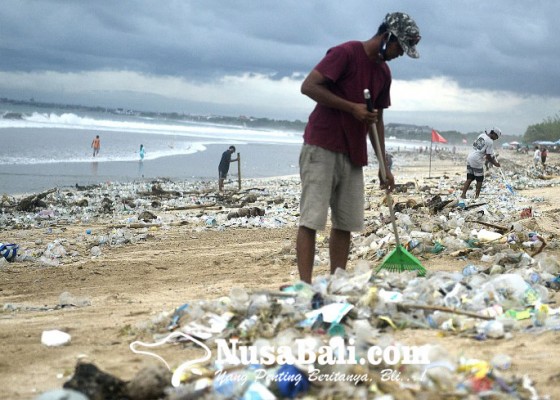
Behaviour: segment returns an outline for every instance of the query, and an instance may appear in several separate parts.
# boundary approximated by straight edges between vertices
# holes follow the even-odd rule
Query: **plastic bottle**
[[[462,273],[465,276],[470,276],[475,274],[478,273],[478,268],[474,265],[470,264],[463,268]]]
[[[497,354],[492,358],[491,362],[490,362],[493,367],[498,369],[501,370],[506,370],[510,368],[511,367],[512,359],[509,355],[503,354]]]
[[[483,324],[483,333],[487,336],[485,337],[496,339],[504,337],[505,333],[504,327],[502,323],[500,321],[492,320]]]
[[[545,326],[548,316],[549,312],[549,308],[547,304],[536,304],[534,313],[533,318],[534,325],[540,327]]]
[[[238,287],[233,287],[230,291],[231,306],[236,310],[244,310],[247,308],[249,300],[249,296],[245,290],[245,289]]]

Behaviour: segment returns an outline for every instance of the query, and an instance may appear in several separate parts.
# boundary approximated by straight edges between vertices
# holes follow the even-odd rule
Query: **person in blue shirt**
[[[142,143],[140,146],[139,154],[140,158],[140,162],[141,161],[144,159],[145,153],[145,149]]]

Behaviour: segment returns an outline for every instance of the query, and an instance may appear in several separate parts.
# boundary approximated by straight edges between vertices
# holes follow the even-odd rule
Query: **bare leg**
[[[461,198],[466,199],[466,194],[473,180],[467,179],[463,187],[463,189],[462,193]]]
[[[300,276],[300,280],[309,283],[311,283],[315,255],[316,231],[312,229],[303,226],[299,226],[296,242],[297,263]]]
[[[476,189],[475,198],[478,198],[479,197],[482,185],[482,181],[477,181],[476,184]]]
[[[346,269],[348,258],[350,246],[350,240],[351,236],[350,232],[336,229],[332,228],[329,243],[330,266],[331,270],[331,274],[333,274],[337,268]]]
[[[219,191],[222,192],[223,190],[224,179],[223,178],[219,178]]]
[[[309,283],[311,283],[315,255],[316,231],[312,229],[302,226],[300,226],[297,233],[296,245],[297,261],[300,278],[300,280]]]

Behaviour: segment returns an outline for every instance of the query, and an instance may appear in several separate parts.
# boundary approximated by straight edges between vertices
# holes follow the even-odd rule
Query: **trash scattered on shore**
[[[183,333],[161,346],[176,346],[179,350],[192,350],[199,341],[213,353],[207,361],[189,365],[178,378],[181,385],[171,384],[181,362],[169,363],[170,371],[155,357],[153,369],[142,371],[128,383],[101,371],[93,364],[79,363],[72,379],[63,385],[93,399],[116,395],[128,399],[156,398],[177,399],[204,398],[276,398],[311,397],[380,399],[497,397],[502,398],[542,399],[528,376],[512,373],[513,354],[499,354],[488,360],[451,354],[436,344],[422,346],[426,362],[404,363],[402,357],[373,363],[367,355],[370,348],[395,353],[407,347],[395,340],[393,334],[401,329],[431,329],[452,335],[461,335],[476,341],[504,340],[520,332],[537,333],[560,330],[560,311],[550,300],[560,288],[560,264],[547,250],[559,248],[557,238],[538,224],[543,198],[525,198],[520,189],[559,185],[551,165],[548,179],[539,179],[534,172],[511,169],[506,179],[515,191],[507,190],[498,174],[491,175],[479,200],[460,200],[457,195],[460,179],[440,178],[423,186],[411,181],[398,189],[406,195],[406,202],[395,196],[399,237],[409,252],[423,260],[447,254],[456,260],[455,272],[429,271],[424,278],[412,273],[372,272],[395,243],[386,205],[382,204],[375,182],[367,184],[366,231],[353,235],[350,258],[354,269],[316,277],[311,286],[299,281],[273,291],[248,291],[239,287],[232,288],[229,296],[211,300],[190,301],[160,315],[140,329],[154,338],[143,349],[157,355],[157,348],[148,346],[162,341],[172,333]],[[297,177],[244,182],[249,189],[222,195],[209,187],[215,183],[179,183],[166,180],[126,184],[108,184],[49,191],[21,199],[4,195],[0,206],[1,242],[9,242],[11,229],[41,229],[45,235],[41,239],[29,238],[17,243],[18,251],[11,261],[0,256],[0,269],[19,265],[55,268],[81,258],[101,259],[113,248],[152,240],[155,231],[163,234],[177,226],[197,232],[204,230],[226,231],[241,228],[273,229],[298,226],[299,184]],[[217,350],[233,342],[251,351],[268,351],[269,359],[243,363],[219,359]],[[291,364],[278,361],[279,348],[306,354],[307,358]],[[91,306],[89,300],[62,293],[57,306]],[[74,239],[61,239],[59,233],[70,226],[81,228]],[[328,263],[328,249],[320,246],[315,260],[320,266]],[[25,305],[4,305],[4,312],[26,312]],[[133,385],[150,380],[152,386],[139,389]]]

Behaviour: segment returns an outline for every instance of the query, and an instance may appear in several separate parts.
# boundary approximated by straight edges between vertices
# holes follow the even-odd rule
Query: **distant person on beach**
[[[541,151],[541,161],[543,169],[545,168],[545,165],[548,154],[548,151],[546,147],[544,146],[542,146]]]
[[[232,145],[223,153],[218,167],[219,173],[219,192],[223,191],[224,181],[227,176],[231,162],[237,161],[238,158],[232,159],[232,155],[236,150],[235,146]]]
[[[535,146],[535,150],[533,156],[533,160],[535,169],[537,169],[539,164],[540,162],[541,164],[541,152],[538,146]]]
[[[99,135],[95,135],[97,136],[93,139],[91,146],[92,149],[93,147],[93,156],[94,158],[97,154],[98,155],[100,148],[100,139]]]
[[[143,161],[145,154],[145,149],[142,143],[140,146],[139,152],[140,160],[141,161]]]
[[[393,160],[393,156],[391,153],[387,152],[385,153],[386,159],[386,168],[390,171],[392,172]]]
[[[390,91],[392,76],[387,62],[405,54],[413,58],[420,57],[415,47],[420,39],[419,29],[413,19],[405,13],[388,13],[374,36],[365,41],[350,41],[331,48],[305,79],[300,91],[317,103],[309,117],[299,161],[302,192],[301,196],[299,225],[296,244],[298,269],[301,281],[311,283],[315,255],[316,231],[325,229],[329,207],[331,211],[332,227],[330,233],[330,272],[334,273],[337,268],[345,269],[348,259],[352,231],[361,231],[364,226],[364,188],[363,167],[367,165],[367,133],[379,159],[385,155],[385,134],[382,110],[390,106]],[[386,165],[387,180],[383,182],[380,175],[380,186],[392,191],[395,184],[393,175]],[[372,123],[376,124],[381,150],[378,154],[369,127]],[[364,99],[364,89],[369,89],[375,111],[369,112]]]
[[[493,141],[494,141],[501,137],[502,133],[500,129],[494,126],[489,132],[485,131],[484,133],[480,134],[473,144],[473,149],[467,157],[467,179],[463,186],[461,198],[466,200],[466,194],[472,182],[476,179],[476,187],[475,198],[479,197],[484,177],[484,162],[488,161],[493,165],[500,168],[500,163],[495,159],[493,148]]]

